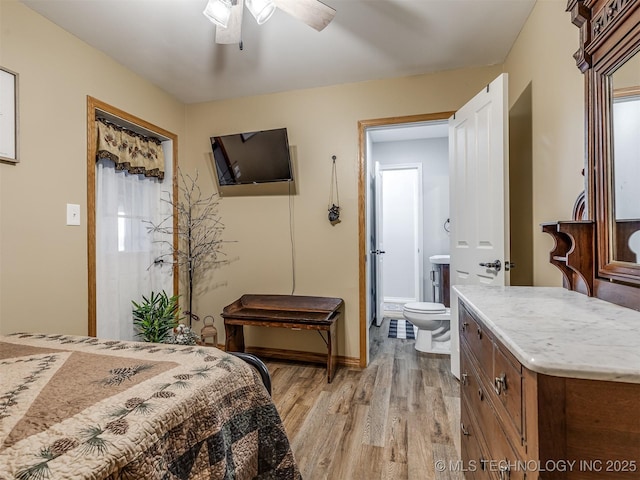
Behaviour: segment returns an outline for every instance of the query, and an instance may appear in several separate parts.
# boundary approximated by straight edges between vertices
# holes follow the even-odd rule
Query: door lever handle
[[[489,269],[495,269],[497,273],[501,270],[502,266],[501,260],[497,260],[493,262],[479,263],[480,266],[485,267]]]

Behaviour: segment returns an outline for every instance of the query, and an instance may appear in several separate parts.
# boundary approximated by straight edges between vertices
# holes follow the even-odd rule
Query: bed
[[[88,479],[131,480],[154,479],[297,479],[301,478],[279,415],[264,385],[254,369],[241,359],[211,347],[187,346],[104,340],[91,337],[36,334],[15,334],[0,337],[0,480]]]

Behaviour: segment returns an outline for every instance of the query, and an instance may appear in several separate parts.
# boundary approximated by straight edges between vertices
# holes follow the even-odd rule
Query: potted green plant
[[[178,324],[181,319],[177,317],[179,313],[178,295],[169,297],[166,292],[156,293],[152,291],[149,298],[142,296],[142,302],[138,303],[132,300],[133,308],[133,322],[138,337],[147,342],[163,343],[170,339],[173,334],[173,330]]]

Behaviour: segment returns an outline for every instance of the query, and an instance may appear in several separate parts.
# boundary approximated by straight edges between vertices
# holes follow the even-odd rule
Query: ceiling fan
[[[244,4],[256,20],[258,24],[262,24],[268,20],[277,8],[319,31],[323,30],[334,18],[336,10],[318,0],[208,0],[203,14],[216,25],[215,43],[220,44],[240,44],[242,49],[241,28]]]

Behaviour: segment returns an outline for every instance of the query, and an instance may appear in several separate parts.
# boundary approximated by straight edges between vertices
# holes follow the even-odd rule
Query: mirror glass
[[[640,51],[633,56],[614,72],[611,78],[613,97],[612,119],[611,202],[612,207],[610,232],[612,236],[611,251],[613,261],[626,262],[635,264],[640,262]]]

